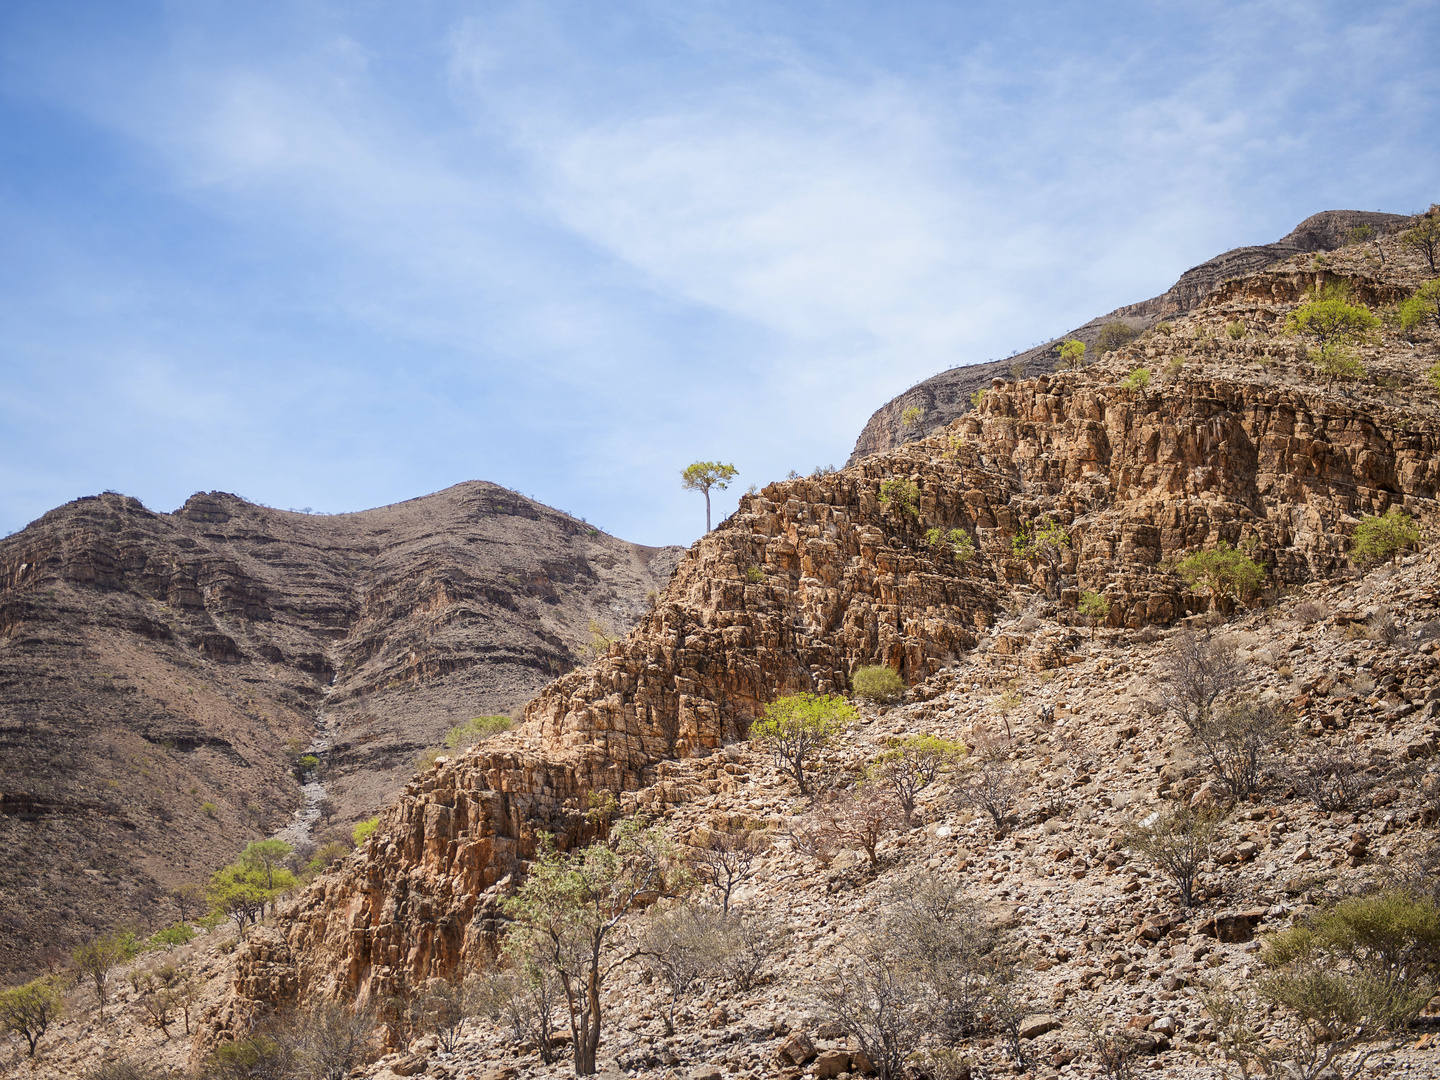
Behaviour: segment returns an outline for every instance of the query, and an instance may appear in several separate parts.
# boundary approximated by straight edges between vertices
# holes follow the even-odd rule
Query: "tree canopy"
[[[706,532],[711,531],[711,513],[710,490],[712,486],[724,491],[738,472],[733,465],[714,462],[696,461],[681,471],[682,487],[686,490],[700,491],[704,494],[706,503]]]

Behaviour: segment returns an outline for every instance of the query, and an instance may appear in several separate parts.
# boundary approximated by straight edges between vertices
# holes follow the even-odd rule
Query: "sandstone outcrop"
[[[1392,232],[1410,220],[1400,215],[1358,211],[1326,211],[1307,218],[1281,240],[1268,244],[1235,248],[1186,271],[1169,290],[1159,296],[1122,307],[1095,319],[1054,340],[1004,359],[952,368],[917,384],[879,408],[866,423],[846,464],[853,464],[869,454],[887,451],[914,437],[945,425],[970,409],[972,392],[989,386],[991,378],[1008,376],[1017,366],[1032,376],[1056,370],[1060,342],[1073,337],[1084,342],[1093,355],[1100,329],[1109,322],[1121,321],[1140,331],[1194,310],[1223,282],[1242,277],[1297,255],[1333,251],[1350,242],[1351,229],[1368,225],[1376,235]],[[913,407],[923,412],[918,430],[903,427],[903,413]]]
[[[916,693],[967,654],[993,659],[1008,678],[1066,668],[1080,661],[1076,602],[1082,589],[1110,599],[1109,627],[1130,632],[1232,604],[1187,587],[1173,571],[1179,557],[1224,542],[1240,546],[1267,567],[1270,592],[1349,577],[1348,538],[1359,517],[1399,505],[1433,528],[1440,470],[1440,413],[1424,386],[1422,358],[1395,338],[1368,349],[1375,380],[1358,387],[1322,380],[1292,342],[1270,332],[1301,293],[1298,269],[1258,273],[1213,292],[1167,335],[1150,333],[1091,368],[1018,382],[995,379],[980,408],[938,433],[835,473],[776,484],[743,499],[736,513],[690,549],[652,613],[594,664],[556,679],[527,707],[523,728],[437,767],[411,783],[361,852],[311,887],[279,917],[291,963],[282,974],[241,963],[236,996],[211,1019],[212,1031],[234,1030],[275,999],[389,993],[488,959],[496,902],[545,829],[567,844],[584,838],[586,796],[598,788],[620,793],[622,807],[662,811],[740,783],[719,750],[737,741],[766,702],[794,690],[843,691],[858,665],[887,662],[901,672]],[[1384,273],[1367,269],[1360,255],[1330,271],[1376,302],[1414,288],[1421,272],[1394,257]],[[1069,535],[1053,563],[1016,553],[1016,533],[1049,519]],[[974,539],[977,556],[961,564],[929,531],[961,529]],[[1144,364],[1156,370],[1150,385],[1126,384],[1126,372]],[[1223,329],[1239,319],[1247,324],[1238,338]],[[1008,617],[1023,607],[1034,625]]]

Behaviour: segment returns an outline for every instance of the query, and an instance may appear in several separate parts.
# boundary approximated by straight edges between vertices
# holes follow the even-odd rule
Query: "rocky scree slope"
[[[1236,987],[1257,974],[1256,935],[1290,926],[1322,904],[1415,871],[1435,855],[1440,785],[1440,564],[1433,546],[1424,553],[1340,583],[1315,582],[1212,630],[1214,641],[1233,648],[1245,669],[1243,690],[1291,708],[1295,745],[1274,759],[1256,800],[1229,804],[1193,910],[1179,908],[1168,880],[1123,844],[1125,826],[1182,800],[1204,805],[1218,795],[1181,722],[1154,709],[1169,649],[1182,630],[1080,629],[1036,593],[981,634],[976,648],[914,687],[898,707],[861,706],[861,720],[826,749],[815,775],[820,792],[849,788],[895,737],[923,733],[976,745],[1004,741],[1000,695],[1019,693],[1006,745],[1017,781],[1013,820],[1002,837],[943,781],[921,791],[915,829],[891,829],[870,868],[861,852],[842,850],[827,868],[779,839],[812,805],[768,756],[741,742],[713,754],[664,763],[661,786],[641,796],[687,844],[721,829],[761,828],[778,837],[731,900],[735,908],[789,928],[788,940],[767,965],[768,978],[748,990],[712,976],[681,1003],[673,1036],[663,1031],[669,991],[636,966],[606,983],[603,1077],[830,1077],[861,1072],[862,1058],[817,1000],[833,969],[891,901],[891,890],[924,875],[945,875],[1010,936],[1019,952],[1031,1075],[1046,1080],[1093,1075],[1095,1063],[1086,1019],[1101,1016],[1133,1032],[1146,1064],[1175,1077],[1214,1077],[1208,1052],[1216,1035],[1195,994],[1209,980]],[[72,1077],[119,1057],[182,1069],[193,1047],[176,1027],[166,1039],[150,1025],[138,998],[120,979],[104,1023],[97,1023],[89,989],[72,990],[69,1015],[45,1040],[33,1068],[12,1043],[10,1066],[35,1080]],[[379,1080],[422,1075],[456,1080],[558,1078],[572,1074],[567,1059],[545,1066],[532,1042],[515,1041],[508,1025],[476,1016],[453,1052],[422,1035],[358,1073]],[[1356,797],[1344,810],[1321,811],[1292,784],[1293,764],[1312,754],[1334,755],[1356,766]],[[203,1005],[215,1011],[233,984],[233,929],[141,965],[176,962],[207,982]],[[1005,1042],[980,1031],[957,1048],[978,1076],[1014,1074]],[[247,972],[285,970],[289,946],[278,928],[262,927],[243,948]],[[1434,1052],[1423,1045],[1389,1054],[1375,1063],[1376,1076],[1427,1076]]]
[[[1220,284],[1298,255],[1332,251],[1348,244],[1350,231],[1358,226],[1368,226],[1378,235],[1395,232],[1413,220],[1402,215],[1357,211],[1325,211],[1307,218],[1281,240],[1269,244],[1234,248],[1185,272],[1171,288],[1159,296],[1122,307],[1094,319],[1057,339],[1005,359],[953,368],[917,384],[879,408],[863,428],[846,465],[854,464],[870,454],[886,451],[945,424],[970,410],[973,391],[988,387],[993,377],[1009,377],[1014,369],[1035,375],[1056,370],[1060,342],[1073,338],[1083,341],[1093,358],[1101,328],[1110,322],[1123,322],[1136,330],[1146,330],[1160,322],[1192,311]],[[904,411],[913,408],[922,410],[918,427],[904,427]]]
[[[1395,249],[1378,269],[1358,249],[1319,272],[1296,265],[1249,275],[1176,321],[1171,334],[1151,333],[1092,368],[992,386],[981,408],[942,432],[832,475],[775,484],[742,500],[739,511],[689,551],[653,612],[595,664],[558,678],[527,707],[524,726],[416,777],[360,852],[308,888],[241,952],[233,999],[210,1019],[212,1035],[242,1029],[258,1012],[295,999],[386,995],[488,960],[498,902],[544,829],[566,844],[586,840],[585,798],[598,788],[621,793],[622,805],[664,814],[702,790],[675,777],[738,741],[762,705],[783,692],[844,690],[858,665],[889,662],[914,686],[978,652],[1006,657],[1013,675],[1054,673],[1074,662],[1073,633],[996,633],[997,618],[1023,607],[1057,627],[1076,625],[1079,590],[1101,591],[1110,601],[1109,629],[1130,634],[1234,605],[1188,588],[1173,571],[1178,557],[1225,542],[1245,546],[1268,568],[1271,591],[1349,578],[1348,537],[1361,516],[1401,505],[1429,530],[1437,525],[1440,413],[1423,376],[1435,353],[1435,334],[1411,340],[1388,335],[1364,352],[1374,376],[1362,385],[1322,380],[1277,327],[1308,286],[1344,279],[1359,296],[1387,302],[1414,290],[1425,274]],[[1049,518],[1070,538],[1054,563],[1015,554],[1015,534]],[[963,565],[926,536],[931,528],[963,529],[974,538],[978,555]],[[1157,370],[1148,389],[1123,385],[1132,364]],[[914,513],[904,511],[893,486],[895,480],[914,486]],[[735,790],[723,776],[707,776],[703,791]],[[1249,328],[1237,339],[1223,328],[1243,319]]]
[[[223,493],[198,494],[172,515],[150,512],[134,499],[111,493],[66,504],[0,543],[0,835],[8,856],[0,870],[0,973],[24,971],[125,919],[164,923],[173,917],[161,891],[184,881],[202,881],[245,845],[284,824],[301,799],[291,759],[321,731],[330,743],[322,764],[338,826],[372,814],[408,780],[418,751],[438,744],[449,726],[475,715],[510,711],[577,662],[593,619],[615,633],[630,625],[670,575],[679,551],[630,545],[501,487],[476,481],[408,502],[354,514],[319,516],[273,510]]]

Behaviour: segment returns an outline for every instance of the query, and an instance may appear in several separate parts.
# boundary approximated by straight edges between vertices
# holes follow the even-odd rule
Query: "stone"
[[[1253,939],[1256,926],[1266,915],[1266,909],[1253,909],[1239,912],[1223,912],[1200,924],[1199,932],[1225,943],[1239,943],[1248,942]]]
[[[404,1053],[388,1063],[388,1069],[397,1076],[406,1077],[419,1075],[425,1071],[427,1064],[427,1058],[418,1054]]]
[[[802,1066],[817,1057],[817,1050],[808,1035],[803,1032],[796,1032],[784,1041],[776,1052],[776,1057],[780,1062],[797,1066]]]
[[[722,1071],[719,1067],[712,1065],[702,1065],[690,1071],[689,1076],[689,1080],[723,1080],[724,1075]]]
[[[831,1080],[851,1071],[851,1056],[849,1052],[838,1050],[829,1050],[819,1054],[815,1061],[814,1074],[817,1080]]]
[[[1018,1029],[1019,1037],[1026,1039],[1034,1039],[1051,1031],[1059,1029],[1062,1025],[1057,1018],[1049,1014],[1032,1014],[1023,1018]]]

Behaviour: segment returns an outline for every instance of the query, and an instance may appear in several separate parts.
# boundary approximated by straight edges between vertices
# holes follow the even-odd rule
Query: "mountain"
[[[1068,1025],[1048,1014],[1064,1005],[1073,1022],[1044,1052],[1069,1062],[1085,1051],[1083,1019],[1114,1008],[1153,1022],[1173,1008],[1200,1040],[1198,1002],[1171,1004],[1211,951],[1230,979],[1243,979],[1256,925],[1285,925],[1300,895],[1321,900],[1419,864],[1433,818],[1403,792],[1429,791],[1404,764],[1426,756],[1440,687],[1434,551],[1362,578],[1350,542],[1360,518],[1400,507],[1431,535],[1440,521],[1440,409],[1426,376],[1439,335],[1386,332],[1359,352],[1368,374],[1357,381],[1328,376],[1283,325],[1311,287],[1345,284],[1354,300],[1379,307],[1409,295],[1429,272],[1390,238],[1382,265],[1365,245],[1339,249],[1319,267],[1301,256],[1220,282],[1162,332],[1148,332],[1087,368],[992,383],[981,407],[936,432],[833,473],[768,485],[686,553],[654,609],[592,665],[562,675],[528,705],[520,728],[454,756],[410,783],[363,847],[308,887],[240,949],[229,996],[209,1010],[203,1048],[277,1009],[332,1000],[403,1001],[433,980],[489,967],[504,923],[502,903],[549,834],[565,849],[597,835],[590,796],[610,792],[621,810],[660,817],[687,843],[745,823],[767,829],[774,846],[745,904],[790,923],[795,943],[762,993],[712,978],[676,1039],[659,1032],[663,990],[630,976],[610,996],[613,1067],[660,1076],[669,1065],[724,1060],[757,1076],[774,1067],[786,1030],[807,1032],[845,1058],[843,1023],[815,1014],[810,965],[830,965],[919,874],[944,871],[1017,934],[1035,973],[1080,956],[1074,977],[1028,982],[1036,1038]],[[847,692],[859,666],[888,664],[910,687],[902,709],[864,708],[860,723],[819,761],[822,788],[846,791],[896,736],[933,733],[998,750],[1013,780],[1014,832],[936,792],[919,831],[890,826],[882,863],[827,867],[787,838],[812,805],[744,735],[765,704],[790,691]],[[1157,706],[1177,627],[1211,631],[1242,657],[1245,691],[1290,713],[1310,748],[1354,757],[1376,788],[1341,817],[1309,806],[1278,758],[1268,759],[1263,802],[1251,809],[1227,800],[1180,721]],[[1217,900],[1200,911],[1178,911],[1161,877],[1122,851],[1129,806],[1158,811],[1193,796],[1229,806],[1222,843],[1239,854],[1212,867]],[[1265,588],[1243,601],[1186,581],[1175,569],[1185,555],[1226,545],[1245,551],[1266,570]],[[477,1026],[469,1061],[543,1074],[543,1067],[499,1026]],[[1053,523],[1066,537],[1049,560],[1025,553],[1015,540]],[[1368,867],[1350,879],[1290,871],[1325,850],[1326,867]],[[1083,592],[1104,596],[1108,611],[1092,629],[1077,608]],[[1256,836],[1284,853],[1286,871],[1255,864]],[[416,1044],[389,1062],[419,1071],[433,1047]],[[975,557],[959,562],[945,534],[958,528],[973,540]],[[999,1067],[993,1037],[966,1050]]]
[[[925,380],[878,408],[862,430],[846,464],[854,464],[866,456],[892,448],[913,437],[944,426],[970,409],[972,393],[988,386],[993,377],[1012,377],[1016,371],[1037,375],[1056,370],[1060,342],[1073,338],[1084,342],[1092,358],[1103,326],[1118,321],[1139,332],[1195,309],[1223,281],[1248,274],[1297,255],[1332,251],[1350,242],[1356,228],[1368,227],[1374,236],[1384,236],[1410,220],[1402,215],[1357,211],[1325,211],[1307,218],[1281,240],[1269,244],[1234,248],[1185,272],[1171,288],[1159,296],[1115,309],[1049,342],[1004,359],[956,367]],[[919,424],[907,427],[903,421],[906,410],[921,409]]]
[[[304,803],[294,761],[305,751],[317,752],[330,826],[342,832],[388,803],[414,771],[419,752],[439,745],[450,727],[475,715],[512,712],[551,679],[575,666],[592,638],[591,622],[616,635],[631,626],[669,577],[680,551],[631,545],[497,485],[473,481],[421,498],[360,513],[320,516],[274,510],[219,492],[195,495],[173,514],[153,513],[134,499],[110,492],[61,506],[0,543],[0,833],[9,857],[0,868],[0,971],[20,972],[121,921],[166,922],[173,916],[162,890],[205,878],[243,846],[290,823]]]

